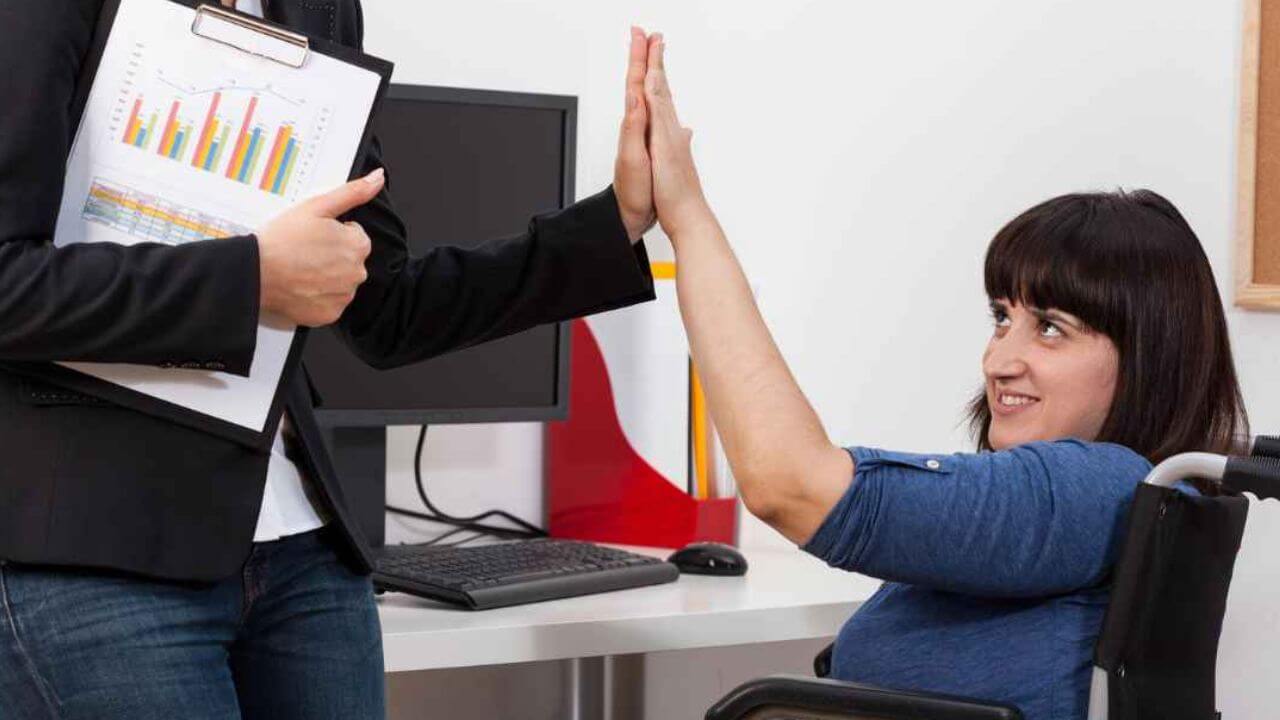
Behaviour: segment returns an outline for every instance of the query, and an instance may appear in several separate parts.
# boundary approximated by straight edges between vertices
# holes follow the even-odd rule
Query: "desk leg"
[[[566,676],[568,686],[565,694],[568,705],[566,720],[643,720],[643,654],[626,655],[571,659],[567,661]]]
[[[565,695],[568,704],[566,720],[606,720],[605,711],[605,657],[591,657],[589,658],[575,658],[567,660],[566,677],[567,686]]]

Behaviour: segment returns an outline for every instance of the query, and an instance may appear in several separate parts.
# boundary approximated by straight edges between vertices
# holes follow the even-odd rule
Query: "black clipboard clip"
[[[309,41],[306,36],[288,31],[250,17],[216,6],[204,4],[197,7],[191,28],[192,33],[213,41],[296,68],[302,67],[310,53]]]

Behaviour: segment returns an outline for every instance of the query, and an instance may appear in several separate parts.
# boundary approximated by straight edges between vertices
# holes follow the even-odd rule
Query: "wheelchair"
[[[1251,492],[1260,500],[1280,497],[1280,437],[1261,436],[1251,439],[1248,455],[1224,456],[1206,453],[1184,453],[1169,458],[1154,467],[1136,491],[1119,557],[1112,573],[1112,591],[1095,650],[1087,720],[1220,720],[1215,701],[1216,658],[1228,591],[1247,516],[1248,501],[1241,493]],[[1022,720],[1020,709],[1007,703],[950,695],[883,688],[828,679],[832,646],[828,646],[814,661],[816,678],[780,675],[751,680],[730,692],[706,712],[705,720]],[[1173,489],[1179,480],[1198,478],[1214,482],[1219,494],[1194,496]]]

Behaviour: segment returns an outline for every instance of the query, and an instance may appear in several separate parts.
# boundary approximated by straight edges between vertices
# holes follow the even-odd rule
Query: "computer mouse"
[[[694,542],[676,551],[669,556],[667,561],[676,565],[682,574],[692,574],[726,576],[737,576],[744,575],[749,567],[745,558],[736,548],[722,543],[710,542]]]

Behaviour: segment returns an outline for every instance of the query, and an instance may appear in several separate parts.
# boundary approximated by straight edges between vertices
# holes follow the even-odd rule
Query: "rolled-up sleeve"
[[[1003,451],[973,454],[921,455],[858,447],[848,449],[855,463],[854,480],[804,549],[837,567],[888,580],[966,594],[993,597],[1032,597],[1063,593],[1101,582],[1113,564],[1133,492],[1151,467],[1145,459],[1120,445],[1067,441],[1032,443]]]

